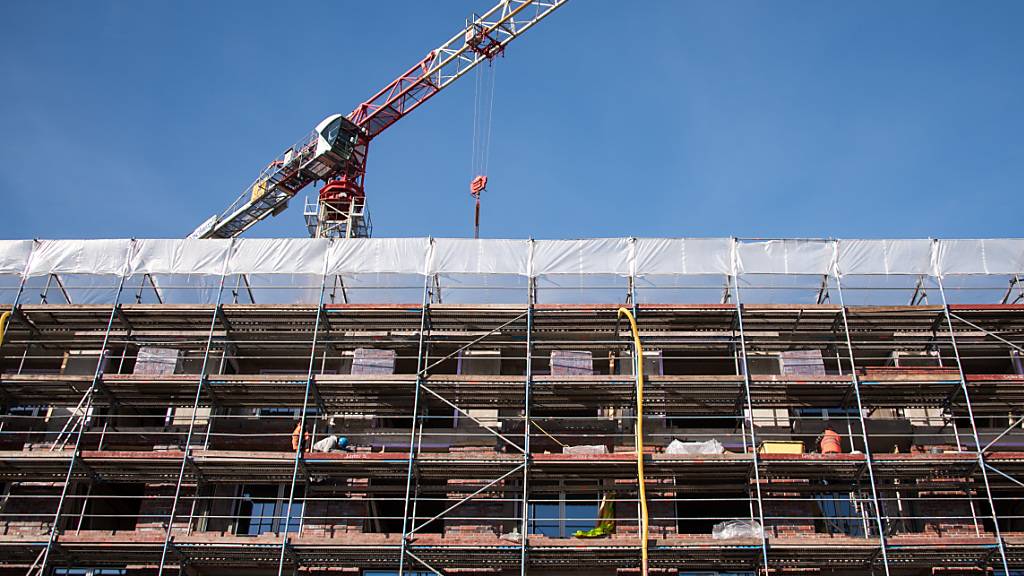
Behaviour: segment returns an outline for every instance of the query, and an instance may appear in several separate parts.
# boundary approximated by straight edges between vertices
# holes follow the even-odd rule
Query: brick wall
[[[160,485],[146,485],[144,492],[144,496],[141,503],[139,520],[136,526],[136,531],[149,532],[155,531],[164,532],[172,509],[175,490],[175,485],[168,484]],[[194,493],[194,487],[182,485],[174,526],[175,531],[186,531],[191,510],[191,498]]]
[[[783,498],[788,500],[782,501],[771,500],[764,502],[765,532],[768,537],[794,537],[812,535],[816,533],[814,517],[821,514],[814,502],[797,499],[806,496],[798,492],[767,491],[762,493],[765,499],[774,498]]]
[[[363,532],[365,522],[364,518],[370,515],[369,510],[369,500],[349,493],[317,490],[309,492],[308,497],[312,499],[305,504],[305,519],[303,525],[303,534],[315,537],[333,537],[338,535]]]
[[[508,533],[519,524],[514,520],[487,520],[491,518],[513,518],[518,513],[513,503],[500,501],[500,492],[487,491],[461,504],[445,516],[444,531],[445,535],[462,536],[476,534],[482,534],[499,536],[503,533]],[[447,485],[450,491],[447,495],[448,501],[444,503],[445,509],[489,481],[487,480],[448,480]],[[498,489],[503,485],[499,483],[493,488]]]
[[[58,505],[61,486],[37,485],[29,483],[15,483],[11,487],[9,496],[2,509],[3,522],[0,526],[4,534],[24,534],[29,535],[48,534]]]

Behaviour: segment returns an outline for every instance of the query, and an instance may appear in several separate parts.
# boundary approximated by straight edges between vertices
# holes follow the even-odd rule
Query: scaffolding
[[[504,574],[636,571],[641,557],[634,427],[644,417],[646,489],[650,506],[649,568],[655,573],[734,572],[785,574],[1011,574],[1024,568],[1024,368],[1023,241],[627,239],[569,241],[404,239],[310,240],[137,240],[0,242],[0,299],[12,313],[2,350],[0,448],[0,573],[78,574],[102,569],[134,574],[298,573]],[[631,336],[615,313],[621,305],[634,311],[645,350],[644,414],[636,415]],[[599,506],[614,501],[614,534],[592,539],[572,536],[596,525]],[[820,453],[818,441],[827,426],[841,434],[840,453]],[[732,521],[747,532],[722,539],[716,530]],[[315,448],[331,437],[349,441],[344,448]]]

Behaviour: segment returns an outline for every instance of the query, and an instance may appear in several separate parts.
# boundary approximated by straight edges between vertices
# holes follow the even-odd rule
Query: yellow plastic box
[[[801,441],[762,441],[759,448],[759,453],[766,454],[804,454],[804,443]]]

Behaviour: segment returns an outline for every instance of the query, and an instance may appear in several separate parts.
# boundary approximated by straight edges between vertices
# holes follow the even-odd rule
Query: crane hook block
[[[470,186],[471,194],[474,196],[478,196],[481,192],[485,190],[488,182],[488,177],[484,175],[477,175],[471,182]]]

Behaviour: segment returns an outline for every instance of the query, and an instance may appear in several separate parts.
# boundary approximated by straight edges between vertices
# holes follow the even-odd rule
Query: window
[[[828,493],[816,496],[821,513],[824,518],[826,531],[830,534],[840,533],[852,536],[864,536],[864,529],[860,512],[856,509],[848,494],[838,493]]]
[[[57,568],[52,572],[58,576],[123,576],[127,573],[124,568]]]
[[[285,516],[289,516],[287,529],[288,532],[298,532],[302,517],[304,488],[296,485],[295,496],[289,515],[286,510],[289,491],[289,485],[244,485],[241,490],[236,511],[237,523],[235,534],[253,536],[271,532],[280,532]]]
[[[301,408],[271,407],[262,407],[256,409],[256,416],[261,417],[278,419],[282,420],[288,418],[298,419],[302,411]],[[306,412],[307,417],[317,415],[317,407],[307,407]]]
[[[670,415],[666,419],[666,425],[673,428],[688,429],[712,429],[734,431],[739,427],[739,421],[737,417],[729,414],[715,415],[703,413],[705,414]]]
[[[21,417],[30,418],[39,417],[44,409],[45,407],[37,405],[18,405],[14,406],[10,406],[7,410],[7,415]]]
[[[529,504],[529,533],[542,535],[554,538],[569,538],[578,530],[588,531],[596,527],[600,497],[598,493],[570,493],[562,492],[554,495],[548,495],[543,498]]]
[[[799,408],[794,410],[799,417],[805,419],[812,419],[819,418],[824,420],[833,419],[840,419],[857,418],[859,413],[856,408],[828,407],[830,408]]]
[[[754,572],[725,572],[703,571],[699,572],[685,571],[680,571],[677,576],[754,576]]]

